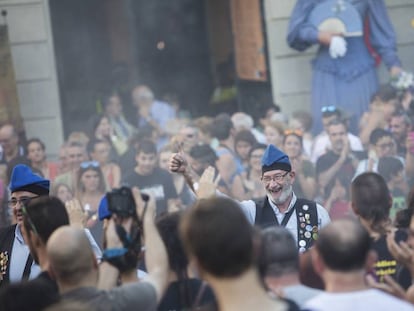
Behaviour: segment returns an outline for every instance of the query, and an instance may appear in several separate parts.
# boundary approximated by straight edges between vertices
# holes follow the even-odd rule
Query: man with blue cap
[[[9,186],[10,193],[10,199],[7,203],[11,209],[15,223],[16,224],[6,227],[0,229],[0,287],[12,282],[18,282],[22,280],[32,279],[40,273],[40,267],[34,263],[28,247],[25,242],[21,231],[24,212],[24,207],[31,199],[43,196],[47,196],[49,193],[50,181],[32,172],[31,167],[21,164],[17,164],[13,169]]]
[[[295,238],[299,251],[303,252],[310,248],[318,236],[319,229],[331,221],[325,208],[313,201],[297,198],[292,188],[295,178],[295,171],[293,171],[288,156],[273,145],[269,144],[266,149],[262,159],[262,183],[266,191],[266,198],[257,201],[247,200],[239,203],[246,216],[251,223],[263,228],[275,225],[280,225],[287,228]],[[171,159],[170,164],[170,170],[174,172],[180,172],[186,175],[188,167],[184,158],[179,154],[174,154]]]

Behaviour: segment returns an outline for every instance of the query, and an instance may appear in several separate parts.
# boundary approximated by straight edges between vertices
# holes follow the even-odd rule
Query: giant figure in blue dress
[[[397,75],[401,70],[401,66],[396,49],[396,36],[388,16],[384,0],[337,0],[343,2],[345,6],[352,5],[359,14],[363,23],[367,20],[369,33],[362,36],[345,37],[346,45],[346,53],[341,57],[332,58],[329,51],[333,37],[340,34],[320,30],[308,20],[316,5],[329,0],[298,0],[291,15],[287,37],[289,47],[302,52],[314,44],[319,44],[319,49],[312,63],[313,74],[312,79],[312,108],[315,124],[314,132],[318,132],[322,129],[321,122],[321,110],[323,106],[335,105],[352,114],[350,130],[357,129],[358,120],[367,109],[372,96],[378,88],[378,81],[375,60],[369,50],[365,41],[366,36],[374,49],[379,55],[392,75]]]

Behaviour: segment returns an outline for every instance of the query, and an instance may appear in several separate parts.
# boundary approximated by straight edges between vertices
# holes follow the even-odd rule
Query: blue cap
[[[273,170],[278,170],[291,171],[291,165],[288,156],[283,152],[271,144],[269,144],[266,149],[264,154],[262,158],[262,173]]]
[[[12,193],[19,191],[25,191],[33,193],[39,195],[49,195],[50,181],[45,179],[37,174],[33,173],[32,169],[28,166],[23,164],[17,164],[13,169],[10,182],[9,184],[9,188]]]
[[[111,216],[112,215],[108,207],[108,201],[106,196],[107,195],[103,196],[101,200],[98,208],[98,212],[99,220],[109,219]]]

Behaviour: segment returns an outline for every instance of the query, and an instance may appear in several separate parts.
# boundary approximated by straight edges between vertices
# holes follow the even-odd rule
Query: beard
[[[290,183],[289,185],[285,185],[282,189],[282,190],[278,198],[276,198],[276,199],[271,196],[271,200],[273,203],[277,205],[285,203],[293,191],[292,185]]]

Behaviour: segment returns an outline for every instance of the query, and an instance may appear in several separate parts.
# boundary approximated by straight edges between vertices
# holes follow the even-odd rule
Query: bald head
[[[96,260],[88,239],[83,229],[68,226],[64,226],[57,229],[51,236],[47,244],[47,251],[51,267],[54,274],[59,285],[75,286],[81,283],[86,279],[90,279],[92,274],[96,274],[95,280],[91,280],[96,282],[97,280]]]
[[[330,223],[321,230],[319,237],[315,245],[317,251],[320,255],[327,267],[332,270],[344,272],[361,269],[364,267],[367,257],[371,247],[371,240],[368,232],[359,222],[349,219],[341,219]]]

